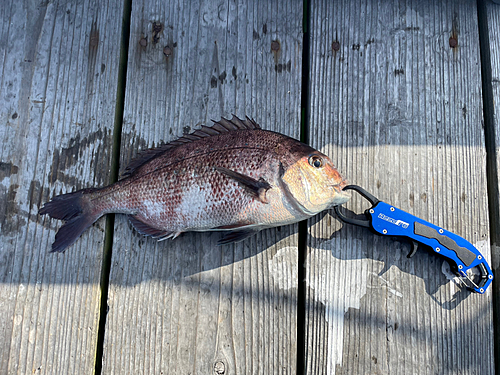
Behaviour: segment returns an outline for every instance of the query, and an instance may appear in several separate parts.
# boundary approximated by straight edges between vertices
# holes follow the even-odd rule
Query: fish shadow
[[[376,234],[365,228],[345,223],[340,220],[333,210],[328,210],[314,217],[308,227],[309,235],[307,244],[309,249],[313,248],[329,252],[331,256],[341,261],[356,260],[368,260],[377,262],[382,265],[382,269],[378,272],[377,276],[386,282],[384,277],[394,266],[397,270],[422,280],[425,286],[425,293],[441,307],[448,310],[453,310],[464,300],[470,296],[471,292],[461,285],[459,281],[452,272],[447,261],[429,252],[425,246],[419,246],[418,250],[411,258],[407,257],[412,248],[410,241],[400,237],[389,236],[385,237]],[[316,232],[313,226],[326,219],[333,222],[332,226],[334,229],[328,238],[319,238],[314,236]],[[454,294],[440,292],[440,289],[449,283],[454,283]],[[361,220],[367,219],[364,214],[358,215],[344,208],[344,212],[348,212],[347,216]],[[406,276],[402,282],[411,282]]]
[[[307,233],[300,233],[298,224],[263,230],[254,236],[238,243],[223,245],[216,244],[222,235],[220,232],[186,233],[176,239],[159,242],[141,235],[129,227],[128,231],[136,238],[130,243],[138,243],[139,247],[128,252],[114,251],[114,260],[117,264],[113,271],[112,282],[124,285],[134,285],[140,282],[145,273],[154,278],[177,280],[185,278],[202,277],[207,272],[231,266],[236,270],[242,269],[247,272],[257,272],[255,268],[259,261],[258,257],[266,257],[270,263],[279,251],[286,254],[290,249],[297,249],[297,244],[304,235],[307,239],[306,248],[309,253],[314,249],[327,252],[331,256],[339,261],[360,260],[371,260],[383,265],[377,276],[385,280],[383,276],[394,267],[402,272],[422,280],[425,286],[425,292],[444,309],[452,310],[472,293],[461,286],[453,277],[447,262],[421,248],[410,258],[405,257],[411,250],[410,243],[397,237],[385,237],[374,234],[370,230],[341,222],[336,216],[332,209],[317,215],[308,222]],[[328,214],[333,222],[332,231],[328,238],[318,238],[314,229]],[[440,293],[440,288],[451,282],[455,284],[455,293],[450,296],[449,293]],[[134,273],[123,274],[123,270],[130,269],[131,265],[139,266],[147,271],[137,273],[137,279]],[[248,259],[256,259],[250,266],[241,262]],[[294,254],[289,254],[289,260],[293,267]],[[350,217],[357,217],[354,213],[350,212]]]
[[[135,238],[130,243],[139,243],[139,248],[125,253],[114,251],[113,259],[116,265],[112,271],[111,282],[131,286],[141,283],[148,273],[150,277],[179,282],[188,279],[203,279],[205,283],[217,282],[212,271],[217,270],[222,278],[229,277],[224,273],[233,272],[232,277],[239,277],[245,273],[272,272],[271,268],[262,271],[262,262],[271,265],[279,252],[280,262],[285,262],[286,267],[296,267],[297,251],[304,251],[304,245],[307,252],[321,250],[339,261],[360,260],[373,261],[383,266],[377,275],[386,284],[385,276],[393,267],[406,274],[411,275],[424,282],[425,292],[441,307],[448,310],[455,308],[472,293],[464,288],[454,280],[447,261],[419,248],[412,258],[405,257],[411,250],[410,243],[397,237],[385,237],[374,234],[370,230],[341,222],[332,209],[317,215],[307,222],[307,233],[299,233],[299,228],[297,224],[263,230],[255,235],[241,242],[225,245],[216,244],[223,234],[219,232],[186,233],[175,239],[159,242],[153,239],[142,236],[130,227],[129,231]],[[315,226],[325,218],[333,223],[331,234],[326,238],[315,237]],[[441,288],[450,282],[455,284],[455,294],[439,292]],[[124,276],[123,271],[132,267],[141,267],[144,271],[135,273],[136,269]],[[307,262],[298,266],[309,270]],[[400,283],[410,282],[410,278],[404,277]],[[232,266],[232,271],[225,270],[226,266]],[[351,218],[356,215],[350,211]],[[307,242],[303,244],[304,235]],[[297,249],[297,243],[302,243]]]
[[[414,276],[423,281],[426,293],[437,303],[444,308],[450,310],[455,308],[472,293],[462,287],[454,281],[447,262],[436,256],[420,249],[410,260],[405,256],[411,249],[410,244],[400,238],[379,236],[364,228],[342,223],[333,210],[328,210],[308,220],[306,226],[297,224],[267,229],[241,242],[227,245],[217,245],[218,240],[222,237],[222,232],[186,233],[173,240],[160,241],[141,235],[131,227],[125,215],[116,215],[110,283],[117,285],[133,287],[149,279],[159,279],[172,285],[182,283],[184,278],[199,279],[206,277],[210,280],[215,276],[209,272],[217,269],[219,273],[230,272],[223,269],[230,265],[236,273],[273,273],[272,267],[262,270],[262,263],[270,264],[279,261],[289,268],[297,267],[309,269],[307,254],[314,250],[324,251],[326,256],[333,257],[339,261],[364,260],[375,262],[382,266],[377,276],[381,278],[394,267],[404,273]],[[452,295],[440,292],[440,288],[451,282],[455,283],[457,292]],[[305,263],[297,266],[298,252],[306,251]],[[321,230],[317,230],[316,226],[325,219],[332,223],[324,231],[324,223],[321,224]],[[69,256],[76,259],[78,254],[74,252],[60,255],[60,257]],[[349,216],[355,217],[351,210]],[[406,276],[402,282],[407,282]]]
[[[215,277],[214,271],[220,273],[219,277],[226,277],[225,272],[260,272],[263,260],[272,262],[275,256],[280,253],[280,260],[284,255],[285,261],[293,263],[294,258],[296,263],[298,228],[298,224],[263,230],[241,242],[223,245],[217,245],[223,234],[219,232],[190,232],[184,233],[174,240],[158,241],[152,238],[143,236],[133,229],[124,216],[116,215],[115,238],[112,257],[113,265],[111,269],[110,282],[114,284],[133,287],[147,279],[157,279],[176,284],[185,282],[185,279],[197,279],[210,280]],[[231,266],[234,271],[227,271],[226,266]],[[242,263],[246,259],[255,260],[248,263]]]

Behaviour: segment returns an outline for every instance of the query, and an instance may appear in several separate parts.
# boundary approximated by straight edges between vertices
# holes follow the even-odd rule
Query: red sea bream
[[[61,252],[74,243],[81,234],[100,217],[108,213],[127,214],[131,223],[140,233],[160,239],[177,237],[181,233],[191,231],[225,231],[219,243],[228,243],[242,240],[262,229],[294,223],[305,219],[333,206],[345,203],[350,196],[342,190],[346,182],[327,156],[305,144],[279,133],[263,130],[253,120],[234,117],[230,120],[223,119],[210,127],[204,126],[200,129],[173,142],[144,152],[129,166],[121,180],[107,187],[86,189],[55,197],[38,212],[65,221],[56,235],[51,251]]]

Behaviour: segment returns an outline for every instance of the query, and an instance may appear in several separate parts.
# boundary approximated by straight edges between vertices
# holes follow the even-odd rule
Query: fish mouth
[[[344,179],[338,184],[331,185],[335,192],[336,192],[336,196],[334,200],[334,204],[332,205],[340,205],[347,202],[351,197],[351,194],[348,192],[343,190],[348,184],[347,180]]]
[[[348,186],[348,181],[345,179],[343,179],[340,183],[336,184],[332,184],[330,185],[337,193],[342,194],[347,194],[347,192],[343,191],[344,188]]]

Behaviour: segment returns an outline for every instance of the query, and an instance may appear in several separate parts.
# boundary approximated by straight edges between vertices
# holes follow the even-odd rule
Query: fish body
[[[40,213],[66,221],[57,234],[51,251],[61,252],[73,243],[88,226],[107,213],[118,213],[127,214],[131,223],[140,233],[161,239],[177,237],[181,233],[191,231],[227,231],[219,243],[239,241],[265,228],[290,224],[310,217],[332,206],[344,203],[349,199],[349,195],[341,190],[347,184],[327,156],[305,144],[279,133],[263,130],[253,120],[234,117],[230,120],[223,119],[210,127],[205,126],[193,133],[168,144],[144,152],[130,164],[121,180],[104,188],[86,189],[56,197],[41,208]]]

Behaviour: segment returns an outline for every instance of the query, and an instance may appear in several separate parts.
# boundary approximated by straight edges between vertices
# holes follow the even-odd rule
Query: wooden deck
[[[159,0],[23,2],[4,0],[0,9],[0,331],[0,374],[457,374],[494,374],[500,367],[498,320],[498,282],[484,296],[461,291],[444,261],[421,250],[408,260],[409,244],[375,236],[364,229],[341,224],[333,212],[326,212],[303,224],[267,230],[237,245],[217,247],[217,234],[187,234],[173,241],[158,242],[135,233],[122,215],[100,220],[63,254],[48,253],[60,222],[37,215],[39,207],[54,195],[114,181],[136,152],[174,139],[214,119],[233,114],[254,117],[263,127],[305,140],[329,155],[347,178],[385,201],[461,235],[477,246],[497,271],[500,257],[500,220],[498,170],[500,157],[500,6],[488,1],[373,1],[369,0],[311,1],[205,1]],[[361,213],[366,204],[355,198],[346,207]]]

